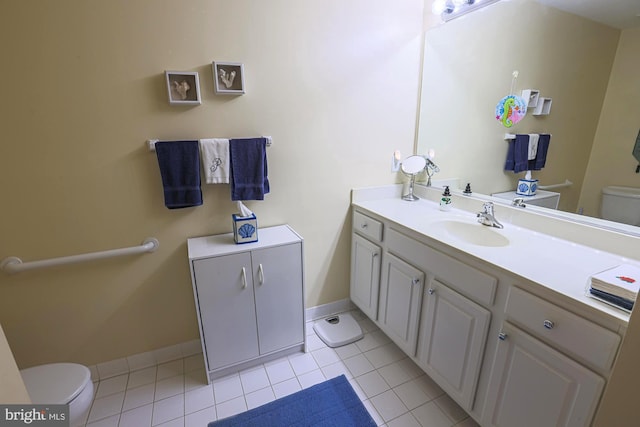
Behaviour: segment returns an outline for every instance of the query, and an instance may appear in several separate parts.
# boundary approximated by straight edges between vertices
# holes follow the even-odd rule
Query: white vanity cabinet
[[[518,425],[523,427],[548,425],[559,426],[585,426],[590,424],[605,385],[605,378],[613,364],[620,341],[619,335],[596,324],[535,296],[513,285],[509,290],[509,295],[505,311],[505,319],[498,336],[498,344],[488,386],[484,417],[491,427]]]
[[[437,382],[440,386],[466,410],[470,410],[474,401],[476,388],[480,372],[491,315],[490,311],[451,289],[434,278],[427,287],[420,327],[420,342],[417,357],[417,364]]]
[[[353,219],[353,228],[351,252],[350,296],[355,305],[359,307],[361,311],[373,320],[377,320],[381,261],[381,249],[379,245],[382,239],[382,223],[358,212],[354,212]]]
[[[559,352],[537,340],[512,325],[505,323],[500,333],[500,340],[494,361],[484,414],[485,423],[482,425],[501,427],[530,427],[551,426],[584,427],[590,424],[605,383],[603,378]]]
[[[232,234],[228,234],[188,239],[188,246],[193,288],[208,378],[212,379],[285,354],[304,351],[305,340],[304,323],[302,239],[288,225],[259,229],[259,241],[245,244],[235,244]]]
[[[406,353],[411,356],[415,355],[422,300],[422,291],[424,287],[424,273],[416,268],[391,254],[385,253],[383,257],[382,277],[380,289],[380,298],[378,322],[380,328]]]
[[[388,204],[376,201],[354,203],[354,226],[352,236],[351,298],[357,306],[460,406],[484,427],[589,426],[598,407],[602,393],[613,369],[625,324],[593,307],[566,297],[555,289],[530,280],[518,273],[447,244],[439,230],[431,232],[416,215],[404,211],[405,206],[415,207],[407,202],[394,200]]]
[[[420,296],[416,298],[414,305],[419,308],[422,303],[422,310],[415,318],[416,325],[413,352],[407,352],[427,374],[431,376],[440,386],[466,410],[471,410],[480,373],[491,315],[491,311],[483,306],[490,307],[494,300],[498,281],[495,277],[457,260],[435,249],[396,230],[390,224],[387,236],[387,251],[395,254],[427,274],[427,281]],[[406,316],[408,304],[395,316]]]

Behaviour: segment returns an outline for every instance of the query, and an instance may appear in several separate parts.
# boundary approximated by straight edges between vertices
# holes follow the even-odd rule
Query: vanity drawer
[[[389,227],[386,238],[388,250],[418,268],[431,273],[438,279],[451,288],[485,306],[493,305],[498,279],[436,250]]]
[[[506,315],[509,320],[560,350],[570,353],[573,357],[599,370],[607,371],[611,369],[621,339],[619,335],[596,324],[526,292],[516,287],[511,287],[506,307]]]
[[[354,211],[353,218],[353,229],[359,233],[372,239],[378,242],[382,242],[382,235],[383,225],[380,221],[376,220],[357,211]]]

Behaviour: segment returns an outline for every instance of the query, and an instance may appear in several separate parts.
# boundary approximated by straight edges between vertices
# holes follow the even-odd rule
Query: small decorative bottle
[[[449,211],[451,208],[452,203],[451,198],[450,189],[449,191],[449,186],[445,186],[445,188],[440,201],[440,210],[445,211]]]

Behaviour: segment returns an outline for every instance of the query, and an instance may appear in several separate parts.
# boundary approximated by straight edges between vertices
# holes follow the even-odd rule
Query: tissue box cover
[[[518,184],[516,191],[516,194],[521,195],[527,196],[531,196],[535,195],[538,185],[538,180],[519,179]]]
[[[257,219],[255,214],[245,217],[240,216],[236,214],[232,214],[233,226],[234,241],[238,244],[254,242],[258,241],[258,234]]]

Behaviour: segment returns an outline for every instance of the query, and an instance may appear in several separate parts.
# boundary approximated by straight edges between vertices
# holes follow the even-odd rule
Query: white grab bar
[[[555,184],[547,185],[538,185],[538,189],[545,190],[559,188],[567,187],[572,186],[573,182],[567,179],[566,179],[564,183]]]
[[[142,244],[138,246],[95,252],[82,254],[36,261],[24,262],[19,257],[7,257],[0,262],[0,268],[9,273],[14,273],[34,269],[81,262],[115,257],[119,256],[130,255],[147,252],[154,252],[159,246],[159,241],[155,238],[151,237],[144,240]]]

